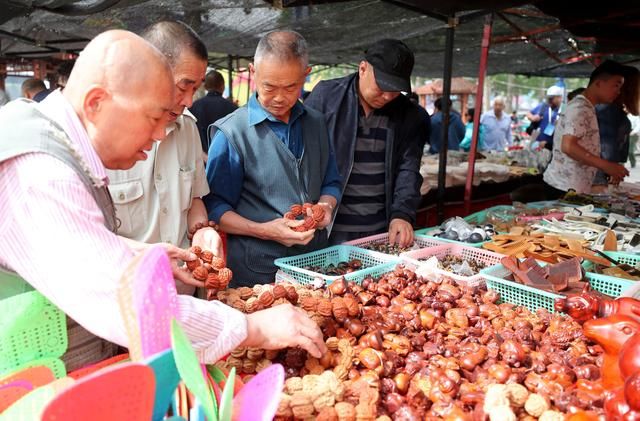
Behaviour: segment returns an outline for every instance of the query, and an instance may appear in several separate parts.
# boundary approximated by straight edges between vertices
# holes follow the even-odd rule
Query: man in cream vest
[[[208,225],[208,215],[201,198],[210,192],[206,179],[196,119],[187,109],[192,103],[193,95],[203,82],[207,65],[207,49],[197,34],[183,22],[164,21],[155,24],[143,31],[141,36],[157,48],[167,59],[172,69],[176,92],[166,131],[166,140],[153,145],[145,160],[138,161],[132,168],[124,171],[112,170],[108,171],[110,183],[109,189],[116,207],[116,215],[120,222],[118,235],[144,243],[165,243],[168,253],[180,252],[177,248],[188,249],[191,244],[187,236],[188,230],[195,231],[192,244],[211,251],[222,258],[222,242],[217,232]],[[174,268],[179,293],[193,295],[194,286],[203,287],[204,283],[194,279],[188,271]],[[196,230],[198,222],[205,227]]]

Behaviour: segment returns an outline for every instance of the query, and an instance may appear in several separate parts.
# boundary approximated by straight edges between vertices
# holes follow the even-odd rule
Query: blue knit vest
[[[240,199],[234,211],[240,215],[255,222],[267,222],[283,216],[293,203],[318,202],[329,157],[329,141],[323,115],[307,107],[300,117],[302,126],[303,152],[301,158],[297,159],[288,148],[272,131],[265,122],[249,126],[248,107],[243,107],[215,123],[216,128],[222,131],[232,146],[239,154],[244,170],[244,177]],[[319,249],[326,246],[326,231],[317,231],[313,240],[306,246],[287,247],[279,243],[247,236],[229,235],[227,264],[234,274],[231,286],[236,287],[273,282],[277,268],[272,261],[277,258],[295,255]]]

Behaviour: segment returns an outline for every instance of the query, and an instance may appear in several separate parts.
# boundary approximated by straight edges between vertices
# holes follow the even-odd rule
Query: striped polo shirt
[[[356,144],[353,164],[334,223],[333,230],[341,232],[364,232],[381,231],[386,228],[385,190],[385,159],[388,128],[388,117],[378,114],[375,109],[368,117],[363,114],[361,109],[358,124]]]

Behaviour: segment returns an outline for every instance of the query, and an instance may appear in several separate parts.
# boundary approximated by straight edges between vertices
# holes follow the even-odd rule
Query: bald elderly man
[[[484,150],[488,151],[493,150],[503,151],[513,143],[511,129],[511,117],[504,112],[505,102],[503,97],[496,97],[493,102],[493,108],[482,115],[480,121],[484,129],[483,136]]]
[[[170,67],[161,53],[137,35],[124,31],[107,31],[91,41],[79,57],[63,92],[54,92],[40,104],[16,100],[0,109],[0,184],[0,265],[12,273],[0,277],[0,298],[10,300],[17,294],[34,288],[87,330],[112,343],[127,346],[127,338],[117,301],[117,286],[121,275],[134,256],[129,244],[115,234],[116,221],[107,187],[106,169],[127,169],[145,158],[155,142],[163,139],[174,99],[174,83]],[[300,310],[286,304],[247,316],[218,302],[210,302],[187,296],[178,296],[179,319],[203,362],[213,362],[239,345],[277,349],[289,346],[301,346],[315,356],[320,356],[325,350],[320,329]],[[70,351],[64,357],[68,371],[93,361],[72,359]],[[96,351],[95,360],[106,358]],[[70,330],[70,348],[74,347]],[[88,355],[81,350],[73,354]]]

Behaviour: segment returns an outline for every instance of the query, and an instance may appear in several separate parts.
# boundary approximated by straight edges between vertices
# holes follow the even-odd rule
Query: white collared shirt
[[[137,162],[130,170],[108,170],[109,188],[116,207],[116,215],[120,222],[118,234],[141,242],[150,243],[166,242],[184,248],[190,246],[187,237],[187,217],[193,198],[201,198],[210,192],[204,168],[199,134],[196,124],[196,118],[186,109],[167,130],[167,138],[163,141],[154,144],[146,160]]]

